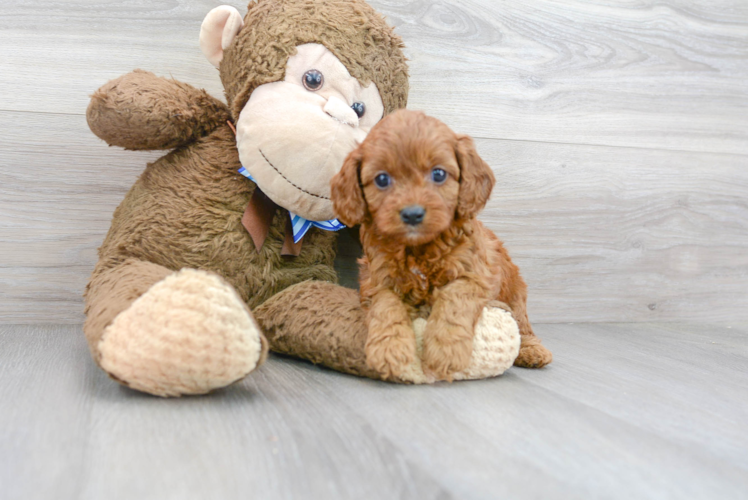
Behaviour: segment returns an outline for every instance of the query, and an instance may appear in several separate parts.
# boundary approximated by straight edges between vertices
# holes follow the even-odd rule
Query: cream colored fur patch
[[[261,331],[247,307],[233,289],[216,275],[198,270],[185,269],[167,277],[152,287],[126,310],[119,314],[105,331],[99,346],[102,368],[113,377],[135,389],[161,396],[174,396],[205,393],[230,384],[244,377],[256,367],[262,353]]]
[[[277,204],[308,220],[325,221],[335,217],[330,198],[330,179],[340,170],[347,155],[365,138],[369,131],[383,116],[384,106],[376,85],[372,82],[364,88],[348,71],[341,61],[322,45],[313,43],[298,46],[296,54],[288,58],[284,80],[263,84],[253,91],[237,122],[237,147],[242,164],[249,172],[264,193]],[[324,80],[318,90],[311,91],[303,86],[304,73],[313,70],[321,74]],[[365,111],[360,119],[352,108],[353,103],[363,104]]]
[[[485,307],[477,325],[473,345],[473,352],[470,364],[466,370],[455,374],[454,380],[473,380],[494,377],[502,374],[511,367],[519,352],[520,344],[519,328],[511,313],[497,307]],[[408,371],[400,376],[403,381],[419,384],[433,383],[434,379],[425,375],[422,369],[421,360],[423,345],[423,335],[426,325],[426,320],[420,318],[415,320],[413,326],[416,337],[418,356]]]

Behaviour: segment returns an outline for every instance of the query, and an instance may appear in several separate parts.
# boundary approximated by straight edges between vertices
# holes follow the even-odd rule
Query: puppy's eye
[[[355,113],[357,114],[358,118],[362,118],[364,116],[365,112],[365,104],[362,102],[356,102],[351,106]]]
[[[448,175],[446,171],[441,168],[437,167],[431,170],[431,177],[433,181],[437,184],[443,184],[446,180]]]
[[[378,174],[377,175],[374,180],[375,184],[380,188],[383,189],[389,186],[391,182],[391,180],[390,176],[386,173],[383,172]]]
[[[313,69],[308,71],[304,74],[302,78],[302,82],[304,86],[307,90],[314,91],[318,90],[323,87],[324,81],[324,77],[322,73],[317,70]]]

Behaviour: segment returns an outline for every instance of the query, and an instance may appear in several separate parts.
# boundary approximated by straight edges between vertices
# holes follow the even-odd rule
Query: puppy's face
[[[332,197],[336,213],[342,222],[349,226],[366,220],[377,233],[411,246],[427,243],[449,228],[455,219],[473,217],[485,204],[493,185],[493,175],[490,169],[478,156],[471,139],[465,136],[458,136],[440,121],[420,113],[402,110],[388,116],[375,126],[364,142],[349,155],[341,171],[332,180]]]
[[[408,128],[409,120],[393,120],[392,127],[379,131],[364,147],[364,154],[360,169],[360,180],[373,228],[384,236],[398,240],[409,245],[419,245],[432,240],[449,227],[454,219],[459,193],[460,170],[455,153],[456,136],[443,124],[433,119],[424,118],[416,128]]]

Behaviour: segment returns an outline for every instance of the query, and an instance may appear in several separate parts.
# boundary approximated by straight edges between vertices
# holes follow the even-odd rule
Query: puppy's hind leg
[[[543,346],[540,340],[534,333],[528,318],[526,307],[526,292],[516,296],[509,304],[519,327],[521,343],[520,351],[514,362],[515,366],[527,368],[541,368],[551,363],[553,359],[552,353],[547,348]]]

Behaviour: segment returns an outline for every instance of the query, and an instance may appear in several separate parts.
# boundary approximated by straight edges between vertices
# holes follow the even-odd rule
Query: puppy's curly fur
[[[509,305],[519,325],[522,344],[515,366],[541,367],[551,362],[553,356],[535,337],[526,312],[526,285],[500,240],[475,217],[487,202],[495,182],[492,170],[479,156],[471,137],[455,134],[441,121],[418,112],[401,110],[386,117],[374,127],[364,142],[348,156],[342,169],[332,180],[332,200],[339,219],[349,227],[361,223],[361,240],[366,254],[360,261],[361,304],[366,308],[369,328],[366,346],[367,364],[387,378],[399,376],[416,357],[415,336],[410,325],[415,317],[427,318],[423,350],[423,368],[438,379],[451,380],[453,375],[469,366],[475,325],[488,301],[497,299]]]

